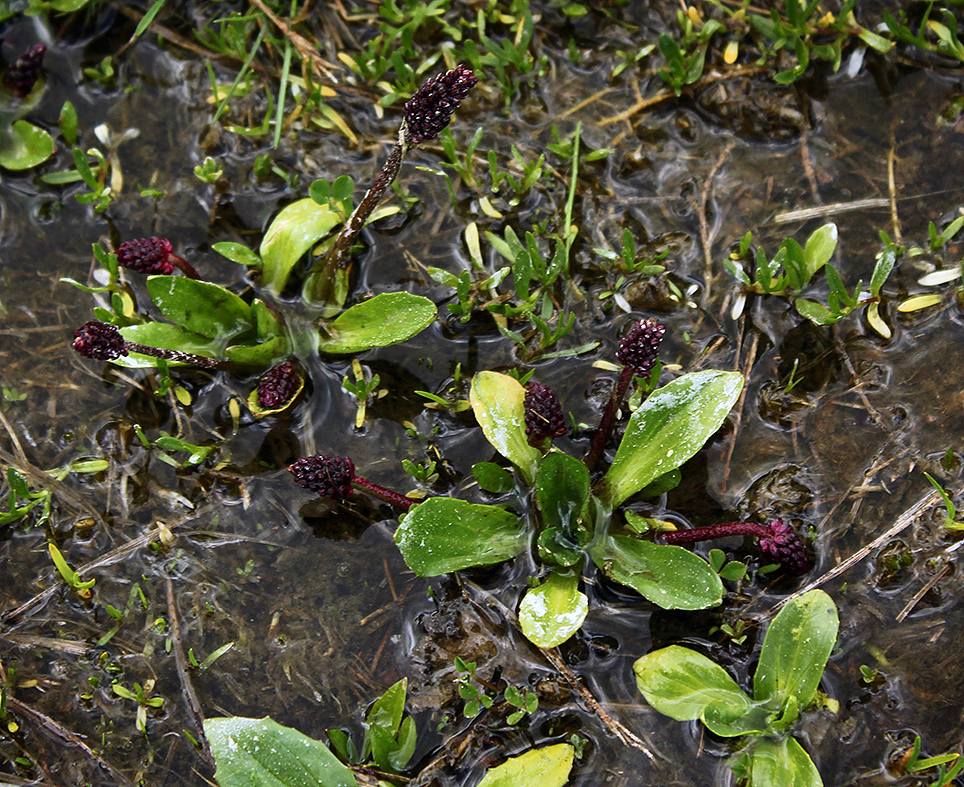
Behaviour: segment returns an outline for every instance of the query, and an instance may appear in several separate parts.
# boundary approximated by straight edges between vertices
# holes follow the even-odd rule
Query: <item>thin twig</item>
[[[116,784],[126,787],[133,787],[132,782],[121,772],[109,762],[91,749],[79,736],[63,726],[58,722],[30,706],[23,703],[12,697],[6,696],[6,703],[7,710],[28,718],[56,738],[79,749],[85,756],[99,767],[109,773]]]
[[[759,341],[759,333],[754,331],[749,354],[746,359],[742,373],[745,381],[734,409],[736,419],[731,439],[726,454],[720,487],[721,492],[726,491],[731,468],[731,461],[739,434],[742,421],[742,415],[748,387],[749,376],[756,359]]]
[[[864,199],[799,209],[784,212],[775,215],[771,221],[776,224],[808,220],[852,211],[877,208],[887,208],[891,202],[885,198],[868,198]]]
[[[293,30],[260,0],[251,0],[252,4],[256,5],[274,25],[278,27],[291,42],[303,58],[309,59],[316,68],[333,83],[337,84],[339,81],[337,77],[331,70],[332,64],[328,63],[318,54],[314,45],[306,38]]]
[[[708,304],[710,299],[711,281],[713,272],[712,247],[713,238],[711,234],[707,218],[707,206],[713,186],[714,178],[732,151],[736,143],[735,139],[729,139],[706,177],[700,194],[699,215],[700,238],[703,249],[704,263],[704,284],[703,301]]]
[[[655,756],[642,740],[620,722],[609,715],[592,693],[580,680],[559,654],[557,649],[546,649],[535,646],[540,651],[549,663],[565,677],[567,681],[603,723],[623,744],[641,750],[650,760],[655,761]],[[477,593],[484,596],[489,603],[498,608],[501,613],[518,631],[520,627],[518,619],[514,612],[493,594],[472,583],[468,583],[463,579],[463,587],[471,586]]]
[[[894,234],[894,242],[899,245],[901,241],[902,236],[897,208],[896,186],[895,179],[895,160],[896,158],[894,144],[893,132],[892,132],[887,156],[888,174],[888,187],[889,199],[892,227]]]
[[[909,601],[896,617],[897,622],[902,622],[920,601],[937,583],[950,569],[950,563],[945,563],[937,573],[929,579]]]
[[[177,607],[173,589],[173,584],[170,577],[165,577],[165,582],[172,647],[176,668],[181,684],[183,697],[187,711],[194,723],[197,740],[200,746],[202,757],[213,772],[215,768],[215,763],[204,730],[203,722],[204,718],[198,698],[187,670],[186,661],[183,648]]]

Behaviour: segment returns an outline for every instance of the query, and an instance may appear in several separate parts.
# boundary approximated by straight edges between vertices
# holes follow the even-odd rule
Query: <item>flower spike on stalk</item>
[[[18,99],[23,99],[28,96],[39,78],[42,64],[47,48],[43,43],[38,43],[30,48],[11,63],[3,74],[0,84],[14,96]]]
[[[208,369],[232,369],[235,365],[227,361],[169,349],[159,348],[128,341],[123,337],[115,326],[97,321],[91,321],[74,331],[73,349],[85,357],[103,361],[113,360],[133,352],[179,363],[184,363]]]
[[[616,355],[623,367],[594,436],[589,452],[586,457],[585,463],[590,471],[594,470],[600,459],[606,444],[612,432],[616,413],[621,406],[627,390],[634,376],[644,377],[649,375],[656,363],[659,349],[667,328],[654,320],[642,319],[636,322],[619,344]]]
[[[173,244],[167,239],[153,237],[134,239],[121,243],[115,252],[119,265],[143,274],[154,274],[171,275],[176,265],[187,276],[193,279],[200,279],[199,273],[183,258],[173,253]]]
[[[365,222],[400,171],[402,160],[409,150],[424,142],[435,138],[449,124],[452,115],[478,80],[468,65],[461,63],[454,68],[434,77],[417,90],[405,105],[406,113],[398,132],[398,137],[387,161],[360,203],[352,213],[328,254],[325,264],[331,268],[347,268],[350,248]]]
[[[355,487],[360,488],[377,498],[406,511],[414,504],[411,499],[376,484],[355,474],[355,465],[350,458],[320,455],[314,455],[297,460],[288,467],[296,483],[322,497],[329,497],[340,502],[348,498],[353,492]]]
[[[758,546],[767,557],[778,563],[792,575],[799,576],[810,570],[811,559],[803,542],[790,525],[779,519],[774,519],[767,525],[748,522],[728,523],[684,530],[660,533],[662,540],[668,544],[685,544],[738,535],[749,535],[759,538]]]
[[[555,392],[550,388],[535,382],[530,382],[524,398],[524,409],[525,431],[529,444],[538,448],[548,439],[561,436],[567,432],[561,406]]]

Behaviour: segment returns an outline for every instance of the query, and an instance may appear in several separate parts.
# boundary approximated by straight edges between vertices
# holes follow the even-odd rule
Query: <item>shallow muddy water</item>
[[[386,390],[355,429],[356,403],[341,386],[352,359],[305,354],[310,390],[288,415],[231,420],[229,401],[245,399],[256,378],[195,371],[177,375],[192,403],[155,395],[156,374],[86,360],[70,349],[71,331],[91,318],[92,297],[58,280],[90,281],[92,242],[156,235],[170,238],[204,277],[242,292],[247,272],[211,250],[218,241],[257,243],[270,219],[318,178],[351,174],[362,188],[383,163],[401,114],[396,107],[375,115],[372,88],[351,82],[334,103],[358,135],[357,147],[336,133],[296,127],[280,144],[211,127],[210,85],[202,56],[148,35],[116,57],[117,80],[102,86],[81,73],[122,48],[136,24],[108,7],[59,26],[16,18],[7,22],[6,60],[43,35],[50,44],[44,93],[29,119],[54,131],[65,99],[79,111],[80,146],[105,148],[92,129],[138,133],[116,147],[124,190],[103,214],[75,201],[84,185],[46,185],[38,175],[72,168],[71,148],[60,140],[54,158],[27,173],[0,172],[1,463],[22,472],[33,490],[49,483],[42,473],[82,457],[107,460],[107,470],[54,482],[51,519],[36,528],[36,513],[0,528],[0,656],[12,697],[73,734],[135,784],[202,784],[212,771],[184,733],[194,730],[172,648],[175,637],[200,660],[234,642],[210,668],[190,670],[203,715],[267,716],[319,739],[331,726],[358,730],[366,705],[403,677],[420,734],[411,775],[440,754],[460,754],[437,773],[435,785],[469,785],[504,756],[577,734],[587,742],[569,781],[573,785],[729,785],[731,744],[695,723],[674,722],[649,707],[636,689],[631,664],[654,648],[676,643],[699,647],[747,687],[775,606],[893,528],[893,535],[822,587],[839,607],[841,632],[821,687],[839,707],[807,712],[797,732],[828,785],[932,784],[888,768],[921,735],[928,756],[958,749],[964,736],[960,540],[943,529],[944,510],[923,471],[959,492],[964,428],[964,315],[947,284],[943,303],[916,313],[896,312],[940,255],[902,256],[883,289],[881,314],[894,335],[884,340],[858,311],[830,328],[811,325],[782,296],[751,296],[735,318],[740,287],[723,264],[747,231],[772,255],[786,236],[800,241],[829,220],[840,232],[834,263],[847,286],[869,281],[883,230],[905,245],[927,247],[929,221],[943,228],[964,203],[964,124],[941,114],[961,92],[960,71],[877,62],[786,89],[759,75],[728,80],[634,113],[631,106],[665,86],[645,68],[608,76],[630,33],[601,14],[573,22],[546,4],[537,27],[546,73],[526,79],[506,109],[487,75],[452,123],[460,143],[483,127],[476,171],[484,184],[489,149],[508,167],[511,144],[529,161],[580,123],[584,147],[614,149],[605,159],[581,162],[574,212],[573,284],[559,295],[577,320],[557,350],[598,342],[587,354],[527,362],[484,312],[462,325],[446,310],[453,294],[426,274],[429,265],[457,273],[471,265],[463,234],[469,221],[493,232],[560,224],[570,163],[551,153],[539,184],[518,202],[459,184],[454,207],[444,179],[416,167],[438,167],[441,150],[430,145],[409,155],[398,182],[413,207],[368,229],[351,298],[402,288],[439,302],[440,319],[411,341],[356,356]],[[389,507],[357,496],[342,506],[294,486],[285,466],[310,454],[350,455],[363,476],[404,493],[417,487],[400,462],[436,460],[441,478],[425,491],[445,495],[470,488],[472,464],[496,459],[470,414],[427,409],[421,391],[464,396],[473,372],[535,367],[535,380],[555,388],[580,429],[555,444],[576,456],[584,454],[615,375],[594,362],[612,360],[619,337],[641,316],[669,327],[660,357],[671,370],[724,369],[744,372],[747,390],[722,430],[683,469],[684,483],[664,497],[632,507],[697,525],[784,517],[811,536],[816,566],[798,581],[772,574],[728,587],[722,608],[684,613],[661,610],[593,570],[587,573],[588,619],[558,653],[610,714],[645,742],[654,758],[617,740],[563,675],[507,621],[536,565],[530,558],[431,580],[417,578],[405,565],[391,539],[397,523]],[[2,783],[115,784],[118,780],[48,723],[26,715],[0,741]],[[453,659],[458,656],[540,695],[539,711],[511,728],[496,718],[462,719]],[[621,284],[593,249],[617,247],[627,226],[641,249],[669,248],[664,277],[629,273]],[[98,560],[92,598],[83,601],[61,582],[46,549],[51,538],[76,568]],[[145,450],[134,425],[152,441],[166,433],[215,450],[199,467],[183,466],[184,455]],[[148,712],[146,735],[135,727],[137,704],[110,691],[113,680],[129,688],[150,681],[164,705]],[[633,2],[618,12],[653,41],[675,12]],[[298,184],[254,174],[255,157],[265,153]],[[206,155],[224,166],[216,186],[193,177]],[[736,538],[721,544],[731,559],[759,560]],[[743,620],[747,638],[736,642],[717,627]],[[826,304],[827,286],[819,276],[806,294]],[[940,258],[957,262],[964,250],[956,237]],[[107,609],[128,610],[114,636],[103,639],[117,622]],[[177,3],[181,19],[207,10]],[[158,527],[170,529],[172,544],[158,546]],[[264,97],[254,97],[250,109],[260,123]],[[502,260],[485,244],[486,263],[498,268]]]

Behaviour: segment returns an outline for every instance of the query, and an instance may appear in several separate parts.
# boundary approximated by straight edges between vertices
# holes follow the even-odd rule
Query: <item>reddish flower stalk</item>
[[[665,543],[679,545],[738,535],[750,535],[759,539],[758,544],[762,552],[768,557],[779,563],[790,573],[796,575],[804,574],[810,569],[811,561],[803,542],[790,526],[779,519],[774,519],[767,525],[749,522],[728,523],[677,531],[664,532],[659,535]]]
[[[189,278],[200,280],[199,273],[186,260],[173,252],[173,245],[169,240],[156,237],[134,239],[121,243],[115,253],[119,264],[123,267],[145,274],[154,274],[171,275],[176,265]]]
[[[208,369],[232,369],[235,365],[228,361],[174,350],[154,347],[126,340],[114,325],[92,320],[74,332],[72,348],[85,357],[102,361],[115,359],[133,352],[179,363],[184,363]]]
[[[405,105],[405,116],[399,130],[397,140],[386,163],[367,192],[346,223],[326,259],[325,264],[333,269],[348,267],[350,249],[368,217],[376,207],[385,192],[398,175],[404,157],[409,150],[424,142],[435,138],[449,124],[452,115],[478,80],[468,66],[464,63],[431,79],[416,91]]]
[[[356,474],[354,464],[350,458],[320,455],[314,455],[297,460],[288,467],[297,484],[323,497],[330,497],[338,501],[343,501],[352,494],[355,487],[362,489],[377,498],[405,511],[410,508],[414,501],[398,493],[376,484]]]
[[[623,367],[614,387],[594,436],[589,452],[584,461],[591,473],[594,470],[612,433],[616,413],[621,406],[633,377],[645,377],[651,372],[657,360],[659,348],[665,334],[666,327],[652,320],[643,319],[638,321],[620,342],[616,355]]]
[[[30,48],[11,63],[3,74],[0,84],[17,98],[22,99],[28,96],[39,78],[43,59],[47,49],[46,45],[39,43]]]

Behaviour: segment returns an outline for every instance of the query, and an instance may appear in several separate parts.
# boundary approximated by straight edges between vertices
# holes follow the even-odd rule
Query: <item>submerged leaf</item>
[[[488,770],[476,787],[554,787],[562,787],[567,783],[572,766],[575,750],[571,744],[556,744],[536,749],[530,750],[518,756],[510,758],[502,764]]]
[[[588,597],[578,590],[579,573],[552,571],[542,584],[528,589],[521,603],[518,615],[521,630],[529,641],[542,648],[556,647],[570,638],[582,626],[588,611]]]
[[[435,497],[415,506],[403,517],[395,535],[395,541],[407,565],[421,577],[434,576],[476,566],[489,565],[513,558],[525,549],[528,541],[524,521],[514,514],[496,506],[469,503],[455,498]]]
[[[700,450],[706,442],[720,427],[743,388],[743,376],[736,372],[704,371],[684,375],[655,391],[636,411],[630,419],[612,465],[604,478],[600,496],[614,508],[660,476],[682,465]]]
[[[40,164],[53,154],[55,149],[55,144],[51,136],[44,130],[24,120],[17,120],[8,131],[0,134],[0,167],[13,171],[20,171],[29,169]]]
[[[341,763],[323,743],[308,737],[298,731],[281,725],[269,718],[226,717],[205,719],[203,726],[217,767],[215,776],[219,787],[303,787],[357,787],[357,783],[351,770]]]

